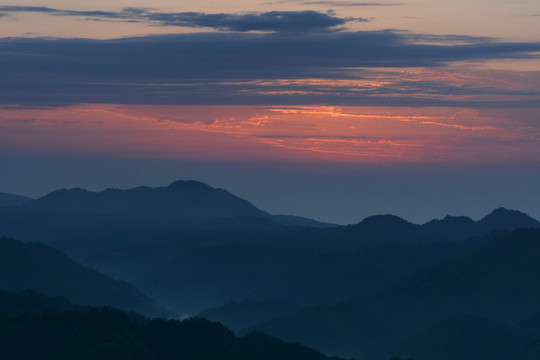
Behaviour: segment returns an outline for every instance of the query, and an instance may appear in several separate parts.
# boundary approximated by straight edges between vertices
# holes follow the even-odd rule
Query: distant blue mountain
[[[92,192],[78,188],[57,190],[41,198],[25,203],[25,207],[35,209],[45,209],[53,211],[128,217],[133,216],[144,216],[164,214],[165,216],[192,217],[210,218],[235,216],[240,215],[259,217],[265,217],[270,214],[258,209],[247,201],[233,195],[225,190],[213,188],[201,182],[191,180],[189,181],[176,181],[166,187],[151,188],[142,186],[126,190],[110,189],[100,192]]]
[[[186,181],[176,181],[165,187],[152,188],[143,186],[125,190],[115,189],[109,189],[99,192],[92,192],[79,188],[58,190],[38,199],[23,203],[25,208],[31,210],[45,210],[50,213],[64,213],[84,215],[90,217],[159,217],[163,221],[171,220],[176,222],[181,218],[192,218],[209,219],[239,217],[251,217],[267,219],[283,225],[290,226],[329,227],[336,225],[321,222],[297,216],[285,215],[272,215],[259,209],[247,201],[234,195],[223,189],[215,188],[198,181],[190,180]]]
[[[447,216],[441,220],[434,220],[422,225],[422,228],[433,234],[437,234],[441,236],[445,236],[449,239],[461,240],[467,237],[484,235],[494,230],[512,230],[520,228],[540,228],[540,222],[526,214],[516,210],[510,210],[503,207],[499,207],[477,222],[467,217],[461,216]]]
[[[24,202],[21,206],[0,208],[0,235],[10,236],[25,241],[37,241],[54,245],[76,259],[82,259],[100,250],[112,247],[124,246],[150,239],[172,239],[180,233],[184,235],[204,230],[237,227],[248,227],[263,228],[281,226],[322,227],[330,227],[335,225],[295,216],[283,215],[272,215],[259,209],[247,201],[236,196],[223,189],[214,188],[201,182],[189,180],[172,182],[169,186],[152,188],[143,186],[125,190],[109,189],[99,192],[92,192],[78,188],[56,190],[41,198]]]
[[[24,196],[5,193],[0,192],[0,207],[14,206],[18,206],[30,200],[31,200],[31,198]]]
[[[539,340],[540,286],[540,229],[519,229],[512,232],[505,231],[489,234],[480,248],[468,255],[440,263],[400,279],[373,293],[354,297],[331,306],[308,307],[296,313],[261,324],[257,328],[284,339],[303,343],[331,353],[363,359],[385,360],[394,355],[400,354],[420,359],[461,359],[465,360],[510,359],[534,359],[524,354],[514,354],[512,350],[522,352],[533,346],[535,356],[540,353],[537,343],[528,343],[517,335],[507,339],[512,342],[504,345],[505,328],[526,319],[536,319],[536,334],[534,341]],[[497,354],[498,346],[508,345],[501,354]]]

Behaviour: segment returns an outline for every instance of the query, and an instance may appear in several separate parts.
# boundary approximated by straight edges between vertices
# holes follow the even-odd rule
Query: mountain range
[[[3,238],[0,243],[4,257],[0,290],[34,289],[49,295],[63,295],[76,303],[86,305],[112,305],[150,315],[171,316],[172,312],[186,316],[197,314],[222,323],[240,333],[262,330],[280,338],[309,345],[327,353],[364,360],[386,360],[396,355],[428,360],[441,358],[436,349],[448,347],[448,353],[465,360],[488,359],[493,352],[521,354],[519,360],[527,360],[526,353],[536,354],[534,347],[520,343],[518,333],[534,340],[536,328],[529,326],[540,312],[540,268],[536,264],[540,254],[540,222],[521,212],[499,208],[477,221],[461,216],[449,216],[422,224],[414,224],[393,215],[375,215],[346,227],[288,215],[272,215],[227,192],[196,181],[177,181],[168,186],[155,188],[141,187],[127,190],[109,189],[98,193],[80,189],[58,190],[38,199],[26,199],[10,206],[0,206],[0,234],[19,239]],[[476,329],[484,329],[487,337],[478,339],[479,349],[458,350],[466,345],[463,334],[475,333]],[[440,346],[425,346],[426,341]]]
[[[435,323],[464,314],[480,317],[499,323],[511,325],[540,313],[540,233],[540,229],[520,229],[513,232],[496,233],[489,236],[488,242],[469,255],[443,262],[405,277],[382,289],[367,295],[353,297],[334,305],[307,308],[291,315],[255,326],[281,338],[311,345],[330,353],[351,354],[357,359],[385,359],[400,349],[398,345],[404,343],[407,338],[416,336],[417,343],[421,343],[420,336],[432,336],[428,329]],[[407,347],[410,356],[418,357],[413,350]],[[457,329],[460,325],[459,321],[454,319]]]

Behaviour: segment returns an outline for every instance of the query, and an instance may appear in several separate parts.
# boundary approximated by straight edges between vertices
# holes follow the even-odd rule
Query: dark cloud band
[[[301,1],[300,3],[303,5],[319,5],[335,7],[368,7],[389,6],[393,6],[400,5],[397,3],[392,3],[370,2],[366,2],[344,1],[325,1],[323,0],[319,1],[316,0],[312,1]]]
[[[440,37],[437,44],[416,44],[414,34],[381,31],[373,32],[298,34],[261,34],[225,33],[169,35],[109,40],[67,39],[5,39],[0,41],[0,102],[6,104],[43,105],[87,102],[169,104],[304,104],[325,103],[357,105],[361,104],[430,105],[451,102],[444,99],[444,95],[471,95],[480,90],[429,81],[395,82],[387,87],[371,88],[352,88],[345,86],[331,86],[299,81],[313,78],[340,79],[356,79],[369,74],[369,67],[422,67],[441,66],[460,61],[476,61],[496,59],[518,59],[538,57],[540,43],[507,43],[467,37],[459,38],[460,44],[456,46],[457,38]],[[277,79],[298,79],[300,84],[280,83]],[[441,95],[436,97],[421,95],[426,93]]]
[[[120,12],[62,10],[46,7],[12,6],[0,6],[0,12],[34,12],[45,13],[57,16],[75,16],[84,17],[95,20],[112,20],[145,22],[156,25],[200,28],[205,27],[219,30],[243,32],[254,31],[290,32],[328,31],[344,24],[349,21],[367,21],[367,19],[359,18],[349,18],[345,19],[333,16],[330,14],[313,11],[282,11],[260,12],[237,14],[227,14],[223,13],[211,14],[196,12],[186,12],[172,13],[160,12],[145,8],[125,8]]]

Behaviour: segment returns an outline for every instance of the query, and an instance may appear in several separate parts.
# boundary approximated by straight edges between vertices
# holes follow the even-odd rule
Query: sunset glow
[[[181,159],[219,159],[237,161],[257,159],[276,160],[314,160],[358,163],[405,162],[534,163],[540,159],[540,148],[536,146],[540,135],[540,129],[526,120],[533,120],[534,111],[507,109],[503,114],[489,109],[445,108],[396,108],[320,106],[186,106],[110,105],[97,104],[45,109],[5,109],[0,111],[3,149],[29,149],[48,152],[69,152],[87,155],[136,156]],[[523,119],[517,125],[515,118]]]
[[[381,181],[391,183],[369,206],[391,213],[400,206],[412,213],[418,208],[406,204],[424,200],[446,215],[445,202],[423,192],[428,188],[438,189],[437,181],[422,185],[422,180],[449,170],[445,180],[455,175],[446,204],[468,193],[455,209],[478,207],[478,213],[486,213],[486,203],[505,195],[510,203],[540,204],[540,195],[522,184],[536,184],[540,158],[540,1],[447,1],[423,0],[408,2],[382,0],[373,2],[280,0],[276,1],[126,1],[6,0],[0,7],[0,169],[5,176],[0,181],[5,191],[38,195],[51,190],[55,179],[63,178],[63,186],[102,186],[109,177],[120,187],[139,179],[175,181],[179,177],[204,179],[216,186],[256,189],[245,196],[258,197],[257,189],[278,186],[270,174],[283,172],[283,182],[274,192],[286,192],[288,200],[310,188],[314,193],[301,195],[296,213],[320,209],[322,216],[344,217],[346,212],[366,211],[358,201],[350,203],[350,209],[324,211],[329,201],[337,201],[336,209],[351,200],[368,168],[375,180],[365,185],[367,191]],[[321,193],[312,174],[315,170],[335,177],[332,186],[321,180],[334,193],[318,204],[307,205]],[[407,174],[413,174],[407,190],[413,200],[398,204],[387,189],[400,189]],[[510,179],[493,185],[492,193],[484,194],[484,184],[506,176]],[[84,175],[90,162],[98,165],[100,176]],[[137,163],[135,175],[122,172],[123,163]],[[263,191],[260,204],[270,204],[278,197]],[[476,187],[468,185],[472,171],[480,171]],[[291,173],[298,173],[297,187],[289,188]],[[21,178],[48,179],[48,183],[22,182]],[[156,163],[170,164],[158,171],[148,171]],[[293,203],[283,204],[280,212],[289,212]],[[529,205],[529,211],[540,213],[539,205]]]

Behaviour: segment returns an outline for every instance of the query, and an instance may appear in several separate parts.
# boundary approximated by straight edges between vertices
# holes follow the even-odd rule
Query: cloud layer
[[[144,22],[155,25],[202,28],[211,28],[223,31],[247,32],[252,31],[289,32],[329,31],[350,21],[367,21],[367,19],[359,18],[349,18],[345,19],[333,16],[331,14],[312,11],[285,11],[255,12],[239,14],[227,14],[223,13],[211,14],[199,12],[179,12],[173,13],[161,12],[146,8],[125,8],[121,11],[116,12],[104,11],[86,11],[64,10],[47,7],[17,6],[0,6],[0,12],[9,13],[20,13],[29,12],[50,14],[56,16],[69,16],[84,17],[90,20],[116,20],[121,21]]]
[[[0,103],[30,106],[87,103],[111,103],[253,105],[290,104],[382,105],[409,106],[441,105],[448,106],[538,106],[539,86],[494,86],[489,78],[481,84],[454,80],[456,75],[432,76],[410,75],[399,69],[418,68],[444,68],[460,62],[481,62],[505,59],[514,60],[536,58],[540,55],[540,42],[505,42],[483,37],[418,34],[392,30],[350,32],[333,30],[350,20],[311,11],[240,14],[166,13],[140,8],[129,8],[119,12],[61,10],[45,7],[2,6],[0,12],[41,12],[61,16],[79,16],[130,21],[153,21],[176,26],[211,27],[225,32],[178,34],[104,40],[76,39],[0,39]],[[266,33],[252,33],[252,29]]]
[[[0,41],[0,76],[2,80],[0,87],[1,101],[5,104],[41,105],[85,102],[178,104],[283,104],[319,103],[360,104],[367,103],[383,105],[390,100],[382,95],[398,94],[400,98],[391,98],[392,103],[399,105],[431,105],[450,101],[439,96],[475,94],[480,90],[476,87],[447,82],[443,79],[409,79],[400,75],[379,86],[362,86],[338,82],[348,80],[377,79],[368,69],[372,67],[404,68],[411,67],[439,67],[453,62],[513,58],[529,58],[540,49],[540,43],[480,43],[461,45],[418,45],[410,42],[409,36],[385,31],[380,32],[340,33],[312,36],[291,36],[248,34],[197,34],[105,40],[63,39],[8,39]],[[314,79],[333,79],[334,84],[308,81]],[[513,92],[505,89],[491,89],[488,93]],[[539,95],[533,91],[527,95]]]

